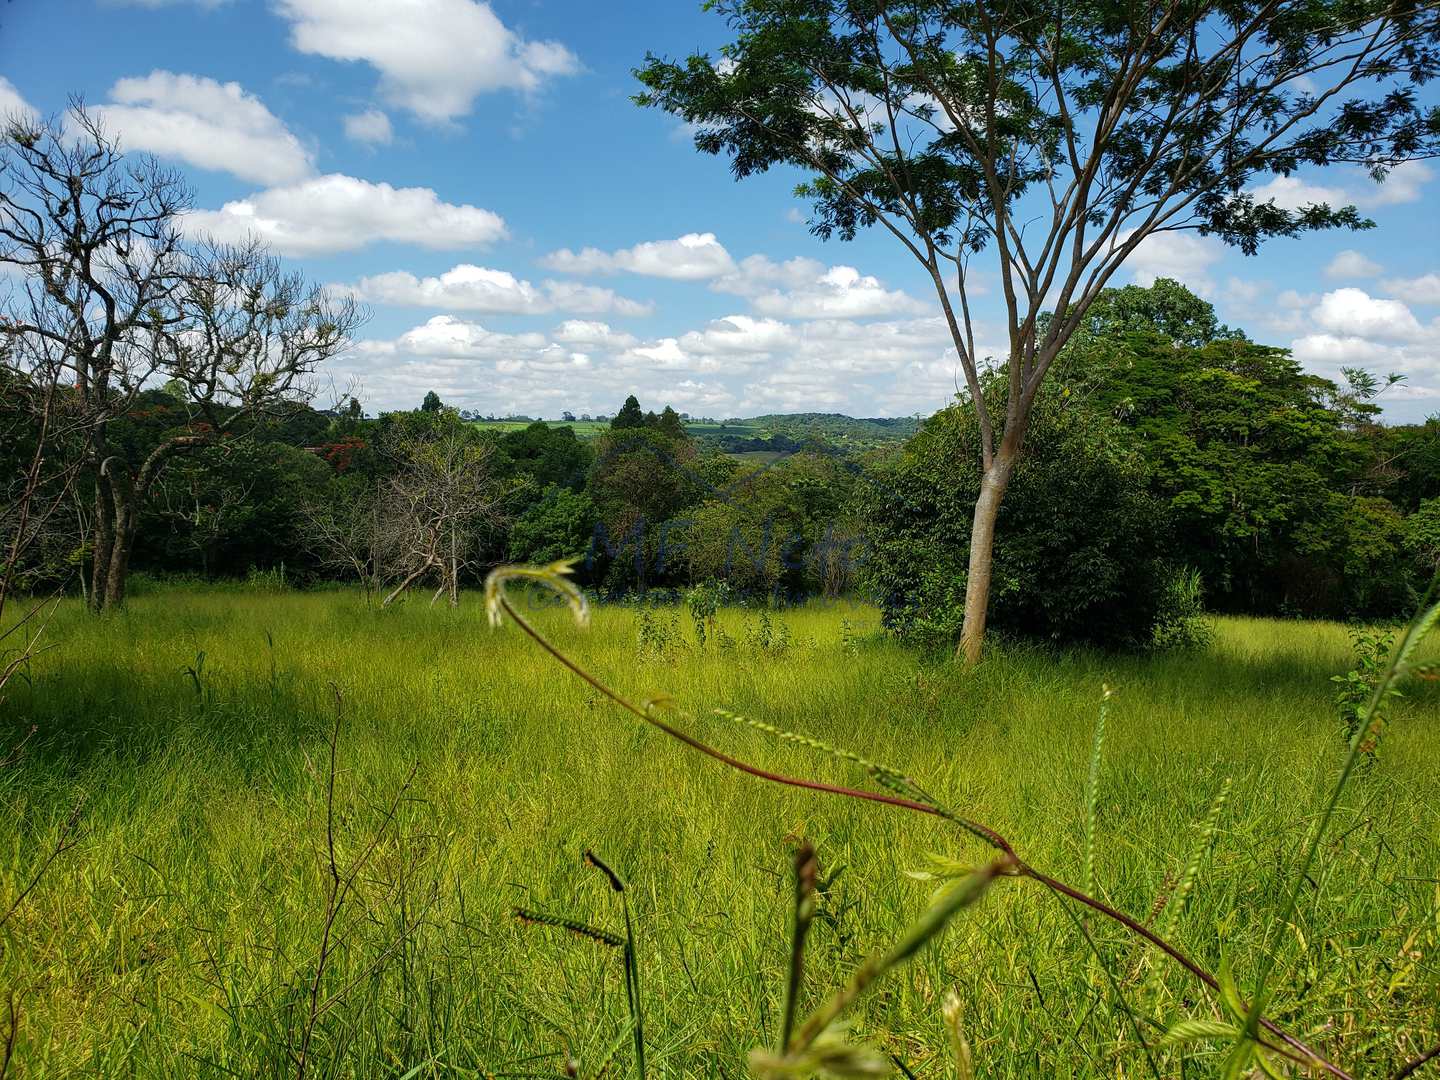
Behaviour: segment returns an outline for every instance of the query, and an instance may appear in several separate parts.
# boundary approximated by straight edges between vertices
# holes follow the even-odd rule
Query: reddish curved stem
[[[548,640],[513,607],[501,589],[499,604],[531,639],[568,670],[616,704],[700,753],[750,776],[781,785],[839,795],[948,819],[978,836],[1014,860],[1013,876],[1028,878],[1115,921],[1160,950],[1213,991],[1219,992],[1219,980],[1185,953],[1135,919],[1095,898],[1024,863],[1004,836],[984,824],[953,815],[930,803],[776,773],[739,760],[656,718],[649,710],[638,706],[575,663]],[[1307,1061],[1319,1066],[1338,1080],[1355,1080],[1351,1075],[1263,1016],[1259,1024]],[[1406,1077],[1440,1052],[1440,1046],[1408,1066],[1395,1079]],[[1290,1056],[1282,1047],[1270,1047]]]

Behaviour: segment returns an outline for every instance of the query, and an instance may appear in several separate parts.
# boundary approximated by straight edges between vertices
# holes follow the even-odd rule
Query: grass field
[[[561,1077],[571,1056],[584,1076],[630,1074],[621,961],[609,946],[511,917],[517,905],[620,928],[613,893],[579,858],[591,847],[627,878],[636,922],[651,1076],[742,1077],[745,1051],[773,1043],[787,960],[790,844],[808,837],[830,878],[811,940],[807,1003],[816,1003],[923,908],[935,884],[907,877],[936,852],[964,861],[985,858],[981,846],[932,818],[763,784],[696,755],[614,708],[543,655],[513,626],[491,631],[474,596],[457,609],[366,610],[356,593],[275,594],[180,590],[137,596],[123,615],[95,621],[70,603],[54,619],[46,652],[0,706],[4,912],[67,834],[69,844],[0,928],[0,979],[18,1015],[13,1076]],[[896,767],[1007,835],[1027,860],[1070,882],[1082,876],[1086,778],[1102,683],[1115,687],[1099,780],[1096,886],[1104,899],[1144,919],[1175,892],[1209,803],[1227,776],[1234,785],[1186,908],[1169,902],[1157,918],[1211,971],[1226,957],[1243,989],[1252,978],[1279,895],[1343,755],[1328,677],[1351,665],[1346,633],[1335,625],[1223,619],[1208,653],[1144,658],[1002,649],[972,673],[909,652],[877,634],[873,610],[819,607],[770,615],[790,635],[788,649],[758,645],[759,615],[732,609],[719,617],[734,646],[697,648],[683,612],[652,617],[642,653],[633,608],[602,608],[584,632],[551,609],[535,614],[558,642],[629,694],[672,693],[710,742],[767,767],[853,784],[868,782],[862,771],[710,714],[716,705],[848,746]],[[1437,686],[1429,683],[1398,704],[1378,762],[1349,787],[1293,924],[1279,935],[1274,1017],[1359,1077],[1383,1076],[1440,1037],[1440,778]],[[940,1002],[953,989],[979,1077],[1152,1076],[1121,1001],[1156,1022],[1219,1015],[1202,990],[1102,921],[1085,919],[1121,996],[1058,901],[1030,881],[1004,881],[853,1011],[855,1036],[873,1038],[917,1077],[954,1076]],[[341,696],[332,839],[341,878],[360,865],[326,937],[328,744]],[[1154,1053],[1159,1076],[1218,1076],[1220,1054],[1205,1044]]]
[[[764,434],[764,430],[756,425],[741,423],[728,424],[686,421],[685,429],[692,437],[721,434],[742,437],[758,437]],[[549,427],[571,427],[580,438],[590,438],[610,430],[610,421],[582,421],[545,420]],[[505,432],[522,430],[534,422],[493,420],[472,421],[473,426],[481,429]]]
[[[572,427],[577,435],[582,438],[592,437],[609,430],[609,422],[544,420],[549,427]],[[478,420],[471,423],[478,429],[502,432],[520,431],[530,426],[534,421],[494,421]]]

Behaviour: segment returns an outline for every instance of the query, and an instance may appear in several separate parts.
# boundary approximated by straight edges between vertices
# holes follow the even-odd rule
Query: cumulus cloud
[[[12,83],[0,74],[0,119],[15,117],[32,121],[38,117],[38,111],[31,106]]]
[[[592,247],[585,247],[579,253],[564,248],[540,259],[541,265],[560,273],[585,274],[624,272],[680,280],[701,280],[729,273],[735,266],[734,260],[713,233],[689,233],[672,240],[644,242],[629,248],[608,252]]]
[[[1431,272],[1420,276],[1409,278],[1390,278],[1382,282],[1385,289],[1399,298],[1409,303],[1421,305],[1440,305],[1440,273]]]
[[[393,129],[387,113],[377,109],[369,109],[359,113],[343,116],[343,127],[346,137],[353,141],[367,145],[389,145],[393,140]]]
[[[856,268],[841,265],[829,267],[815,260],[799,257],[777,263],[762,255],[755,255],[742,260],[734,271],[715,280],[712,285],[715,290],[748,297],[757,312],[770,316],[805,319],[836,318],[862,318],[925,313],[927,306],[900,290],[887,290],[875,276],[862,275]]]
[[[1335,207],[1350,205],[1366,208],[1407,204],[1421,199],[1424,185],[1432,178],[1432,170],[1424,162],[1404,163],[1392,169],[1383,183],[1377,184],[1358,168],[1341,177],[1349,181],[1342,186],[1311,183],[1297,176],[1277,176],[1251,190],[1251,194],[1260,202],[1272,201],[1281,209],[1296,210],[1306,205],[1325,204]]]
[[[477,95],[500,90],[536,91],[549,79],[576,73],[581,66],[572,51],[555,41],[527,41],[504,24],[487,3],[476,0],[378,0],[275,0],[275,10],[291,24],[291,44],[299,51],[342,61],[362,61],[380,72],[379,92],[387,101],[430,122],[448,122],[469,112]]]
[[[1384,271],[1382,266],[1358,251],[1348,249],[1340,252],[1332,259],[1325,269],[1326,276],[1332,278],[1368,278],[1377,276]]]
[[[431,388],[449,403],[499,412],[516,411],[555,417],[562,408],[606,413],[617,408],[616,385],[635,392],[649,408],[672,404],[678,409],[712,415],[737,415],[737,410],[762,411],[832,408],[863,416],[934,409],[952,398],[958,377],[956,360],[942,319],[932,318],[863,322],[847,319],[819,319],[796,322],[737,313],[674,336],[641,339],[599,320],[565,319],[547,333],[503,333],[453,315],[439,315],[391,340],[363,342],[334,366],[338,375],[358,375],[381,407],[412,407]]]
[[[796,332],[789,325],[774,319],[758,319],[745,315],[731,315],[713,321],[702,329],[630,349],[618,359],[637,366],[696,371],[720,371],[731,372],[774,359],[781,352],[792,348]]]
[[[554,329],[551,335],[554,340],[560,343],[594,349],[621,350],[629,348],[636,344],[637,340],[632,334],[616,331],[606,322],[587,320],[566,320]]]
[[[313,157],[294,134],[254,95],[235,82],[222,83],[207,77],[156,70],[146,76],[119,79],[109,91],[110,103],[94,107],[91,112],[128,148],[184,161],[199,168],[228,172],[242,179],[264,184],[282,184],[300,179],[313,173]]]
[[[407,272],[399,271],[364,277],[353,285],[332,286],[335,291],[348,292],[367,302],[502,314],[537,314],[559,311],[593,314],[612,312],[623,315],[645,315],[651,307],[616,294],[613,290],[567,282],[545,281],[538,287],[505,271],[463,263],[437,276],[421,278]]]
[[[1344,288],[1325,293],[1312,313],[1315,322],[1319,327],[1332,333],[1361,338],[1374,338],[1382,341],[1409,342],[1419,341],[1426,336],[1426,331],[1403,302],[1391,299],[1374,298],[1359,288]]]
[[[1400,164],[1391,170],[1383,183],[1377,186],[1372,182],[1361,197],[1362,204],[1380,206],[1408,204],[1419,200],[1423,194],[1423,187],[1433,176],[1432,168],[1423,162],[1413,161]]]
[[[610,252],[589,246],[577,252],[566,248],[546,255],[539,262],[550,269],[569,274],[608,274],[622,272],[680,280],[709,280],[714,291],[745,297],[760,315],[777,318],[808,319],[835,318],[865,318],[923,313],[930,308],[902,291],[887,289],[880,280],[849,266],[828,266],[814,259],[798,257],[778,262],[757,253],[737,262],[712,233],[689,233],[673,240],[651,241]]]
[[[443,202],[431,188],[397,188],[385,183],[373,183],[338,173],[270,189],[225,204],[218,210],[197,211],[187,215],[187,229],[233,243],[254,235],[267,243],[279,254],[301,256],[351,251],[382,240],[434,249],[455,249],[486,246],[506,236],[505,221],[494,212],[469,205]]]
[[[1294,356],[1309,369],[1328,377],[1339,378],[1343,367],[1360,367],[1379,372],[1396,372],[1407,376],[1407,381],[1386,394],[1402,411],[1406,402],[1440,397],[1440,319],[1423,325],[1400,300],[1372,297],[1361,289],[1346,288],[1324,294],[1310,312],[1308,331],[1295,339],[1290,347]]]
[[[1355,200],[1353,196],[1339,188],[1308,183],[1293,175],[1289,176],[1276,176],[1267,182],[1252,189],[1250,193],[1260,203],[1272,202],[1281,209],[1294,211],[1306,205],[1327,204],[1335,207],[1352,204]]]
[[[1208,269],[1222,257],[1223,247],[1218,240],[1189,232],[1154,232],[1141,241],[1127,259],[1125,265],[1132,270],[1136,284],[1148,287],[1159,277],[1175,279],[1203,294],[1214,292],[1215,284]],[[1118,237],[1121,244],[1133,233],[1127,232]]]

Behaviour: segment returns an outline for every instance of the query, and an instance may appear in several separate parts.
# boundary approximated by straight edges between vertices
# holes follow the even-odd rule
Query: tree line
[[[418,409],[365,418],[357,401],[325,410],[294,400],[216,432],[157,472],[134,520],[132,565],[151,574],[225,578],[281,568],[295,585],[349,580],[383,606],[412,593],[452,604],[497,563],[573,560],[582,583],[611,597],[671,595],[698,585],[721,587],[736,599],[771,603],[847,594],[879,601],[889,626],[916,639],[954,641],[963,621],[970,513],[981,472],[974,438],[979,412],[965,396],[931,417],[903,444],[852,450],[811,435],[797,452],[755,458],[692,437],[673,408],[647,413],[631,395],[598,438],[540,421],[506,433],[469,422],[429,394]],[[1199,607],[1260,614],[1380,618],[1405,613],[1440,558],[1440,420],[1390,427],[1379,420],[1384,384],[1357,370],[1338,383],[1304,372],[1288,354],[1219,324],[1211,305],[1163,278],[1151,286],[1110,290],[1100,298],[1035,410],[1039,439],[1024,453],[998,526],[992,619],[996,628],[1052,641],[1147,646],[1175,639]],[[96,476],[81,476],[21,568],[32,588],[69,581],[93,593]],[[107,420],[107,445],[126,470],[137,470],[197,424],[188,388],[173,382],[134,392],[126,411]],[[83,428],[55,443],[61,456],[90,452]],[[22,473],[27,442],[6,439],[7,468]]]

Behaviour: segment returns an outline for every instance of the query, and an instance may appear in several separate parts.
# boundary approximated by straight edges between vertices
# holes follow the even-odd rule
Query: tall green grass
[[[627,975],[607,944],[518,925],[511,910],[562,911],[595,926],[614,926],[611,887],[579,860],[591,848],[623,876],[634,925],[651,1075],[740,1076],[748,1050],[778,1042],[794,903],[790,850],[802,836],[817,850],[823,882],[808,939],[804,1015],[924,909],[934,885],[907,875],[944,858],[978,865],[987,852],[939,821],[747,781],[629,719],[515,633],[489,631],[478,601],[455,609],[366,610],[354,594],[160,592],[103,621],[63,606],[49,632],[60,647],[37,658],[0,706],[2,909],[63,839],[70,843],[0,930],[0,984],[14,991],[18,1076],[296,1076],[298,1048],[308,1025],[307,1076],[561,1075],[628,1060]],[[701,650],[684,618],[653,614],[641,649],[635,608],[600,608],[587,632],[544,606],[532,616],[557,643],[634,698],[669,693],[699,716],[707,742],[767,767],[854,785],[862,772],[709,713],[710,705],[860,750],[1005,833],[1036,867],[1077,882],[1091,858],[1097,893],[1116,908],[1164,920],[1187,951],[1215,971],[1224,952],[1242,988],[1257,971],[1277,900],[1345,755],[1329,677],[1353,666],[1342,626],[1224,619],[1208,652],[1139,658],[1005,648],[974,672],[916,655],[877,635],[874,611],[823,607],[760,615],[727,608]],[[1419,683],[1397,706],[1378,761],[1348,787],[1291,925],[1275,939],[1270,1015],[1356,1075],[1383,1075],[1440,1038],[1440,781],[1436,686]],[[1123,1001],[1148,1018],[1206,1013],[1201,989],[1106,925],[1076,923],[1042,891],[1000,884],[944,938],[857,1004],[854,1028],[918,1075],[949,1075],[958,1030],[980,1076],[1131,1076],[1148,1069]],[[332,925],[334,942],[316,980],[330,888],[327,820],[340,869],[362,866]],[[1114,687],[1095,779],[1094,828],[1087,827],[1096,718],[1103,684]],[[1217,1073],[1224,1046],[1183,1048],[1187,1077]],[[1195,842],[1226,780],[1230,793],[1203,846]],[[1093,960],[1087,932],[1119,980],[1119,996]],[[333,815],[327,816],[330,740],[335,732]],[[1185,904],[1164,910],[1189,876]]]

